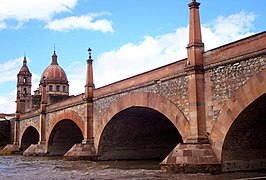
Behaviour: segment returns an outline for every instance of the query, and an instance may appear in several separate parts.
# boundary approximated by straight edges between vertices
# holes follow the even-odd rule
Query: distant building
[[[0,113],[0,121],[4,121],[13,119],[15,116],[15,114],[10,114]]]
[[[67,99],[69,96],[69,85],[67,77],[65,72],[60,66],[57,61],[57,56],[55,50],[52,56],[52,61],[50,65],[45,69],[41,76],[39,87],[36,91],[35,89],[33,96],[31,93],[32,81],[32,75],[27,65],[27,60],[24,56],[23,64],[17,76],[17,95],[20,100],[20,109],[21,113],[23,113],[40,108],[41,96],[43,91],[42,87],[45,82],[46,92],[48,99],[48,104],[53,103]]]

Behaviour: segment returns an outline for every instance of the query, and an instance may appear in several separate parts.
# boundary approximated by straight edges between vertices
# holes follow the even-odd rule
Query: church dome
[[[50,82],[52,81],[56,83],[65,82],[67,83],[68,82],[66,74],[64,70],[58,65],[56,65],[50,64],[45,70],[42,75],[41,80],[42,80],[44,76],[46,80],[47,83],[49,81]]]
[[[52,61],[50,65],[45,69],[41,76],[39,90],[40,88],[40,93],[42,93],[42,86],[45,79],[46,88],[46,92],[51,95],[68,95],[69,93],[69,86],[67,77],[65,72],[59,65],[57,61],[57,56],[54,50],[54,54],[52,56]]]
[[[44,76],[46,81],[48,83],[58,83],[56,84],[66,83],[67,85],[68,81],[65,71],[59,66],[59,65],[57,61],[57,56],[55,52],[54,53],[52,57],[52,61],[50,65],[46,68],[42,74],[41,79],[42,82]]]

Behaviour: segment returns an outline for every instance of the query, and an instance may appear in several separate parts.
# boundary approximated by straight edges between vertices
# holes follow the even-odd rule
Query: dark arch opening
[[[265,94],[256,100],[243,110],[234,122],[230,128],[226,136],[223,147],[222,154],[222,159],[223,171],[253,170],[266,169],[266,107],[266,94]]]
[[[22,137],[21,144],[21,150],[24,151],[32,144],[38,144],[39,140],[39,135],[38,131],[33,127],[31,126],[27,128],[24,133]]]
[[[99,159],[104,160],[133,160],[154,159],[161,160],[167,156],[174,148],[178,143],[182,142],[182,138],[180,134],[176,128],[168,118],[159,112],[153,109],[144,107],[130,107],[116,114],[108,123],[104,129],[100,139],[99,146]]]
[[[59,122],[58,122],[53,129],[49,138],[48,145],[48,154],[54,156],[63,155],[69,150],[77,143],[81,143],[83,139],[83,136],[81,131],[77,125],[73,121],[69,120],[63,120]]]

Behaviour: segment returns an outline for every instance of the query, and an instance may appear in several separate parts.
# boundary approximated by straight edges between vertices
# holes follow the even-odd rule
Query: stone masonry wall
[[[206,97],[207,123],[207,131],[211,132],[210,131],[214,121],[218,118],[222,109],[226,102],[233,93],[240,87],[247,82],[250,77],[262,71],[266,66],[266,55],[256,57],[240,61],[225,65],[221,65],[217,67],[210,69],[205,72],[205,78],[206,86],[205,84]]]
[[[126,90],[110,96],[108,96],[101,98],[95,99],[94,104],[94,117],[96,122],[98,122],[102,115],[108,110],[112,103],[116,101],[121,97],[130,93],[139,92],[150,92],[155,93],[168,99],[169,100],[179,108],[184,114],[184,115],[188,117],[189,110],[188,104],[189,106],[188,99],[188,89],[187,82],[188,80],[186,76],[181,76],[179,77],[174,77],[170,79],[159,81],[154,82],[153,84],[145,85],[135,88],[137,89]]]
[[[46,122],[46,128],[47,132],[46,132],[47,134],[49,130],[49,126],[50,127],[52,122],[56,115],[57,115],[64,112],[65,111],[73,111],[79,115],[79,116],[84,122],[85,118],[85,104],[80,104],[78,105],[77,105],[63,109],[64,110],[59,110],[55,112],[53,112],[47,113],[46,120],[47,124]]]

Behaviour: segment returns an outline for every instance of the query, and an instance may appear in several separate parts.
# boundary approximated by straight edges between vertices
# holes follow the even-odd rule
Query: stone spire
[[[200,17],[199,13],[199,9],[200,3],[196,2],[196,0],[192,0],[192,2],[188,4],[190,11],[189,33],[189,43],[187,47],[188,51],[188,64],[192,66],[201,66],[202,64],[202,54],[204,50],[204,45],[202,41],[201,30]]]
[[[84,98],[88,100],[92,100],[93,96],[94,83],[93,82],[93,69],[92,64],[93,60],[91,56],[91,53],[92,49],[90,48],[88,49],[89,55],[89,57],[87,61],[87,70],[86,77],[85,92],[85,96]]]
[[[85,159],[89,160],[93,160],[97,159],[96,149],[94,144],[93,129],[93,93],[94,89],[93,76],[93,70],[92,63],[93,61],[91,55],[91,48],[88,49],[89,55],[89,57],[87,61],[87,66],[86,81],[84,98],[85,104],[85,110],[84,117],[85,115],[84,128],[84,138],[81,144],[76,144],[64,155],[64,159],[70,160]]]
[[[188,63],[186,70],[188,74],[190,74],[188,81],[189,98],[190,106],[190,125],[192,130],[191,133],[191,138],[195,140],[195,142],[200,142],[201,140],[205,141],[206,137],[205,109],[204,98],[205,97],[204,90],[204,81],[203,62],[204,44],[202,43],[201,28],[199,10],[200,3],[196,2],[196,0],[192,0],[192,2],[188,4],[190,12],[189,27],[189,43],[187,47],[188,59]]]
[[[23,66],[27,66],[27,63],[26,54],[24,54]]]

